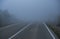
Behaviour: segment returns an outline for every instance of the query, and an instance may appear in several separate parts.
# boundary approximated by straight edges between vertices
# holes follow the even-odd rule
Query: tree
[[[60,0],[59,0],[58,11],[59,11],[58,18],[58,26],[60,26]]]
[[[58,17],[58,22],[57,26],[60,26],[60,14]]]
[[[0,28],[2,25],[2,14],[1,16],[2,12],[0,9]]]
[[[0,27],[7,25],[9,20],[10,16],[9,12],[6,10],[4,11],[0,10]]]

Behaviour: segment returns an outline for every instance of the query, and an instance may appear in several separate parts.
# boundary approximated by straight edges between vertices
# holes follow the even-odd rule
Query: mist
[[[57,21],[57,17],[59,13],[59,11],[58,6],[59,8],[58,0],[4,0],[6,1],[3,0],[2,4],[1,2],[1,9],[3,10],[7,10],[11,13],[10,14],[15,16],[18,20],[31,21],[47,21],[48,20],[53,21]]]
[[[59,39],[60,37],[60,0],[0,0],[0,39]]]

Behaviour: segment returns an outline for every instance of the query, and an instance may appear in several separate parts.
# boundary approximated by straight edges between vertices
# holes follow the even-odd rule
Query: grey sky
[[[45,20],[49,19],[53,21],[53,19],[54,21],[58,13],[58,7],[59,3],[58,5],[58,0],[7,0],[3,2],[2,5],[2,10],[6,10],[5,9],[9,11],[11,14],[15,15],[18,19],[27,20],[33,20],[31,21],[35,20],[36,21],[37,20],[42,21],[40,20]]]

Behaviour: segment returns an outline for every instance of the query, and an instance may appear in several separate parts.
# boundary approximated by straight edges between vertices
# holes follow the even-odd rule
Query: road
[[[14,26],[9,28],[8,30],[8,28],[6,29],[1,31],[0,34],[1,34],[0,38],[3,39],[56,39],[52,37],[51,32],[50,34],[47,28],[45,28],[47,27],[43,25],[45,24],[39,23],[32,23],[30,24],[18,24]]]

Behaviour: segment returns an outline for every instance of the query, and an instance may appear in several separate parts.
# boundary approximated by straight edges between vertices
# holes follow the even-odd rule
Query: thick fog
[[[57,20],[57,16],[59,12],[58,6],[59,8],[58,0],[4,0],[6,1],[2,0],[4,1],[0,4],[2,4],[1,7],[2,5],[1,9],[4,10],[8,10],[10,14],[14,15],[17,19],[20,19],[26,21],[48,21],[46,20],[56,21]]]

